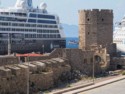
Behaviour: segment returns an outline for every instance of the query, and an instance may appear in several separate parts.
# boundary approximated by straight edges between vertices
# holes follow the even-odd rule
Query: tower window
[[[87,21],[91,20],[89,19],[88,17]]]
[[[103,17],[102,20],[103,21],[104,21]]]

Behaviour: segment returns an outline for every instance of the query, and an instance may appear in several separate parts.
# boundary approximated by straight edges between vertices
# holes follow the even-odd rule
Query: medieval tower
[[[111,10],[102,10],[95,9],[91,10],[79,10],[79,41],[80,39],[79,44],[79,48],[83,50],[92,50],[90,49],[94,46],[98,47],[99,46],[104,47],[104,48],[109,46],[112,42],[113,44],[113,11]]]

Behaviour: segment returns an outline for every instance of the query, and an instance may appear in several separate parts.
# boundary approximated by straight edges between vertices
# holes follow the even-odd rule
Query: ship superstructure
[[[14,7],[12,7],[4,9],[0,9],[0,54],[6,54],[8,51],[8,46],[11,50],[11,52],[23,53],[32,52],[42,52],[42,53],[46,52],[50,52],[55,48],[64,48],[65,46],[65,38],[58,16],[54,14],[48,13],[47,8],[46,10],[47,6],[46,3],[41,3],[39,7],[33,9],[32,0],[17,0],[17,1]]]
[[[124,16],[121,22],[117,23],[117,27],[115,27],[114,36],[113,35],[114,39],[113,40],[115,44],[116,42],[117,46],[117,50],[124,54],[125,54],[125,16]]]

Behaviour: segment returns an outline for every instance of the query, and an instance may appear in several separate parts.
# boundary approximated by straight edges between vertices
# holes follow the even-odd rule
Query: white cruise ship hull
[[[117,44],[117,48],[118,52],[122,52],[120,53],[125,54],[125,44]]]
[[[115,26],[115,31],[112,33],[114,33],[113,38],[114,43],[118,44],[117,45],[117,50],[123,54],[125,54],[125,15],[122,20],[120,21],[122,22],[118,22],[116,28]]]
[[[40,7],[34,8],[32,4],[32,0],[17,0],[17,1],[14,7],[4,8],[6,9],[0,8],[0,55],[4,54],[17,53],[24,53],[35,52],[48,53],[52,51],[53,49],[58,48],[65,48],[66,46],[66,41],[64,33],[58,16],[55,14],[48,13],[46,3],[41,2]]]
[[[51,40],[47,39],[49,40],[35,40],[32,42],[25,43],[27,42],[13,43],[11,45],[11,53],[25,53],[36,52],[45,53],[49,53],[53,50],[57,48],[65,48],[66,44],[65,46],[66,42],[65,44],[65,39],[61,39],[57,40],[58,39],[54,40],[55,39]],[[1,55],[9,53],[8,52],[8,44],[0,44],[0,53]]]

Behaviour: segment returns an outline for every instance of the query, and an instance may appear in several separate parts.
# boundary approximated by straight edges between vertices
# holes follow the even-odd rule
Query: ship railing
[[[4,16],[8,16],[19,17],[28,17],[26,15],[16,14],[8,14],[0,13],[0,15]]]

